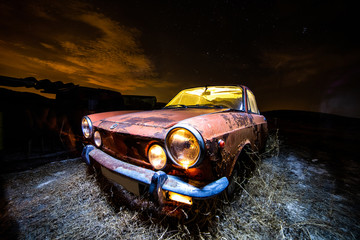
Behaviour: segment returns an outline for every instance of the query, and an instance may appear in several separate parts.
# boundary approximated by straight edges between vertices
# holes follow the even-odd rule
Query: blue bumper
[[[82,154],[82,158],[87,162],[85,163],[90,164],[90,159],[94,160],[102,166],[115,173],[133,180],[139,183],[149,186],[149,192],[155,199],[161,203],[163,200],[163,191],[168,191],[191,197],[197,199],[204,199],[212,197],[219,194],[227,187],[229,183],[227,178],[223,177],[201,188],[196,187],[175,176],[169,175],[162,171],[155,171],[134,165],[128,163],[115,158],[98,149],[91,145],[88,145],[84,147]]]

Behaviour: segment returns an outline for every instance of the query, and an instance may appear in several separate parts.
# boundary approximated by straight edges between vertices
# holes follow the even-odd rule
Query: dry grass
[[[357,204],[348,200],[347,196],[338,195],[334,193],[333,179],[319,166],[314,167],[301,159],[295,158],[293,153],[280,152],[277,134],[271,136],[264,161],[256,160],[257,168],[246,184],[240,184],[242,191],[229,202],[222,196],[203,202],[196,202],[192,208],[172,207],[161,209],[146,199],[136,197],[121,189],[117,189],[88,170],[85,164],[78,158],[49,164],[36,169],[2,176],[6,203],[5,210],[2,214],[1,228],[7,230],[6,234],[12,233],[20,239],[62,239],[66,238],[81,239],[95,238],[120,239],[286,239],[355,239],[360,237],[357,214],[353,207]],[[258,154],[252,153],[253,158],[259,158]]]
[[[345,196],[336,194],[335,181],[323,166],[315,166],[310,163],[298,158],[291,152],[284,152],[279,155],[280,142],[276,133],[270,137],[267,149],[262,156],[254,152],[249,154],[258,166],[246,184],[238,183],[242,190],[242,194],[233,200],[229,205],[225,205],[216,229],[212,233],[215,238],[236,239],[358,239],[360,230],[358,219],[358,209],[356,200],[352,199],[355,195]],[[260,159],[268,156],[262,161]]]

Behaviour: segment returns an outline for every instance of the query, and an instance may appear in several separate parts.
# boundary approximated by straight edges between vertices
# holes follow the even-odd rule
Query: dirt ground
[[[349,162],[349,166],[341,176],[323,158],[314,159],[290,147],[283,146],[278,154],[263,159],[247,183],[241,186],[242,191],[229,202],[222,195],[214,200],[195,204],[192,209],[177,207],[161,210],[144,198],[138,198],[122,190],[117,190],[90,171],[80,158],[68,159],[51,163],[29,170],[1,175],[1,200],[0,239],[7,239],[99,239],[221,239],[360,239],[359,178],[359,162]],[[181,219],[171,217],[174,212],[180,213]]]

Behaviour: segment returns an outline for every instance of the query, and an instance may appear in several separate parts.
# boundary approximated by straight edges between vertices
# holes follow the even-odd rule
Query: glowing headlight
[[[100,131],[95,131],[94,136],[94,142],[97,147],[100,147],[102,143],[101,136],[99,132]]]
[[[149,148],[148,155],[149,160],[153,167],[158,170],[164,168],[164,167],[166,163],[166,154],[163,148],[160,146],[156,144],[154,144]]]
[[[92,136],[93,130],[93,126],[91,120],[86,116],[84,117],[83,117],[81,125],[82,126],[82,130],[83,134],[86,138],[90,138]]]
[[[201,154],[204,147],[203,141],[199,133],[195,130],[191,131],[180,127],[176,127],[170,131],[166,137],[166,148],[168,152],[170,157],[174,163],[181,166],[186,169],[195,166],[201,158]]]

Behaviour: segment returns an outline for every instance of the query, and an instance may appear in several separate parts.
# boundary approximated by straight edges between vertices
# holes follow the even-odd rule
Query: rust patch
[[[229,177],[235,164],[239,151],[245,143],[251,145],[251,147],[262,145],[264,136],[267,132],[267,124],[262,115],[254,115],[243,112],[230,110],[206,109],[191,109],[168,109],[133,113],[127,112],[116,116],[112,115],[107,118],[98,121],[97,125],[94,124],[95,128],[99,130],[103,138],[103,145],[102,150],[117,158],[133,164],[146,168],[153,169],[147,158],[147,149],[151,143],[156,142],[164,147],[164,140],[169,128],[170,127],[180,122],[193,127],[201,134],[205,142],[205,157],[202,163],[196,167],[185,170],[180,167],[176,166],[169,159],[166,167],[163,171],[172,175],[179,176],[192,180],[196,180],[202,182],[211,181],[217,178],[225,176]],[[219,147],[218,142],[221,138],[225,143],[223,148]],[[109,128],[115,124],[118,125],[113,129]]]

